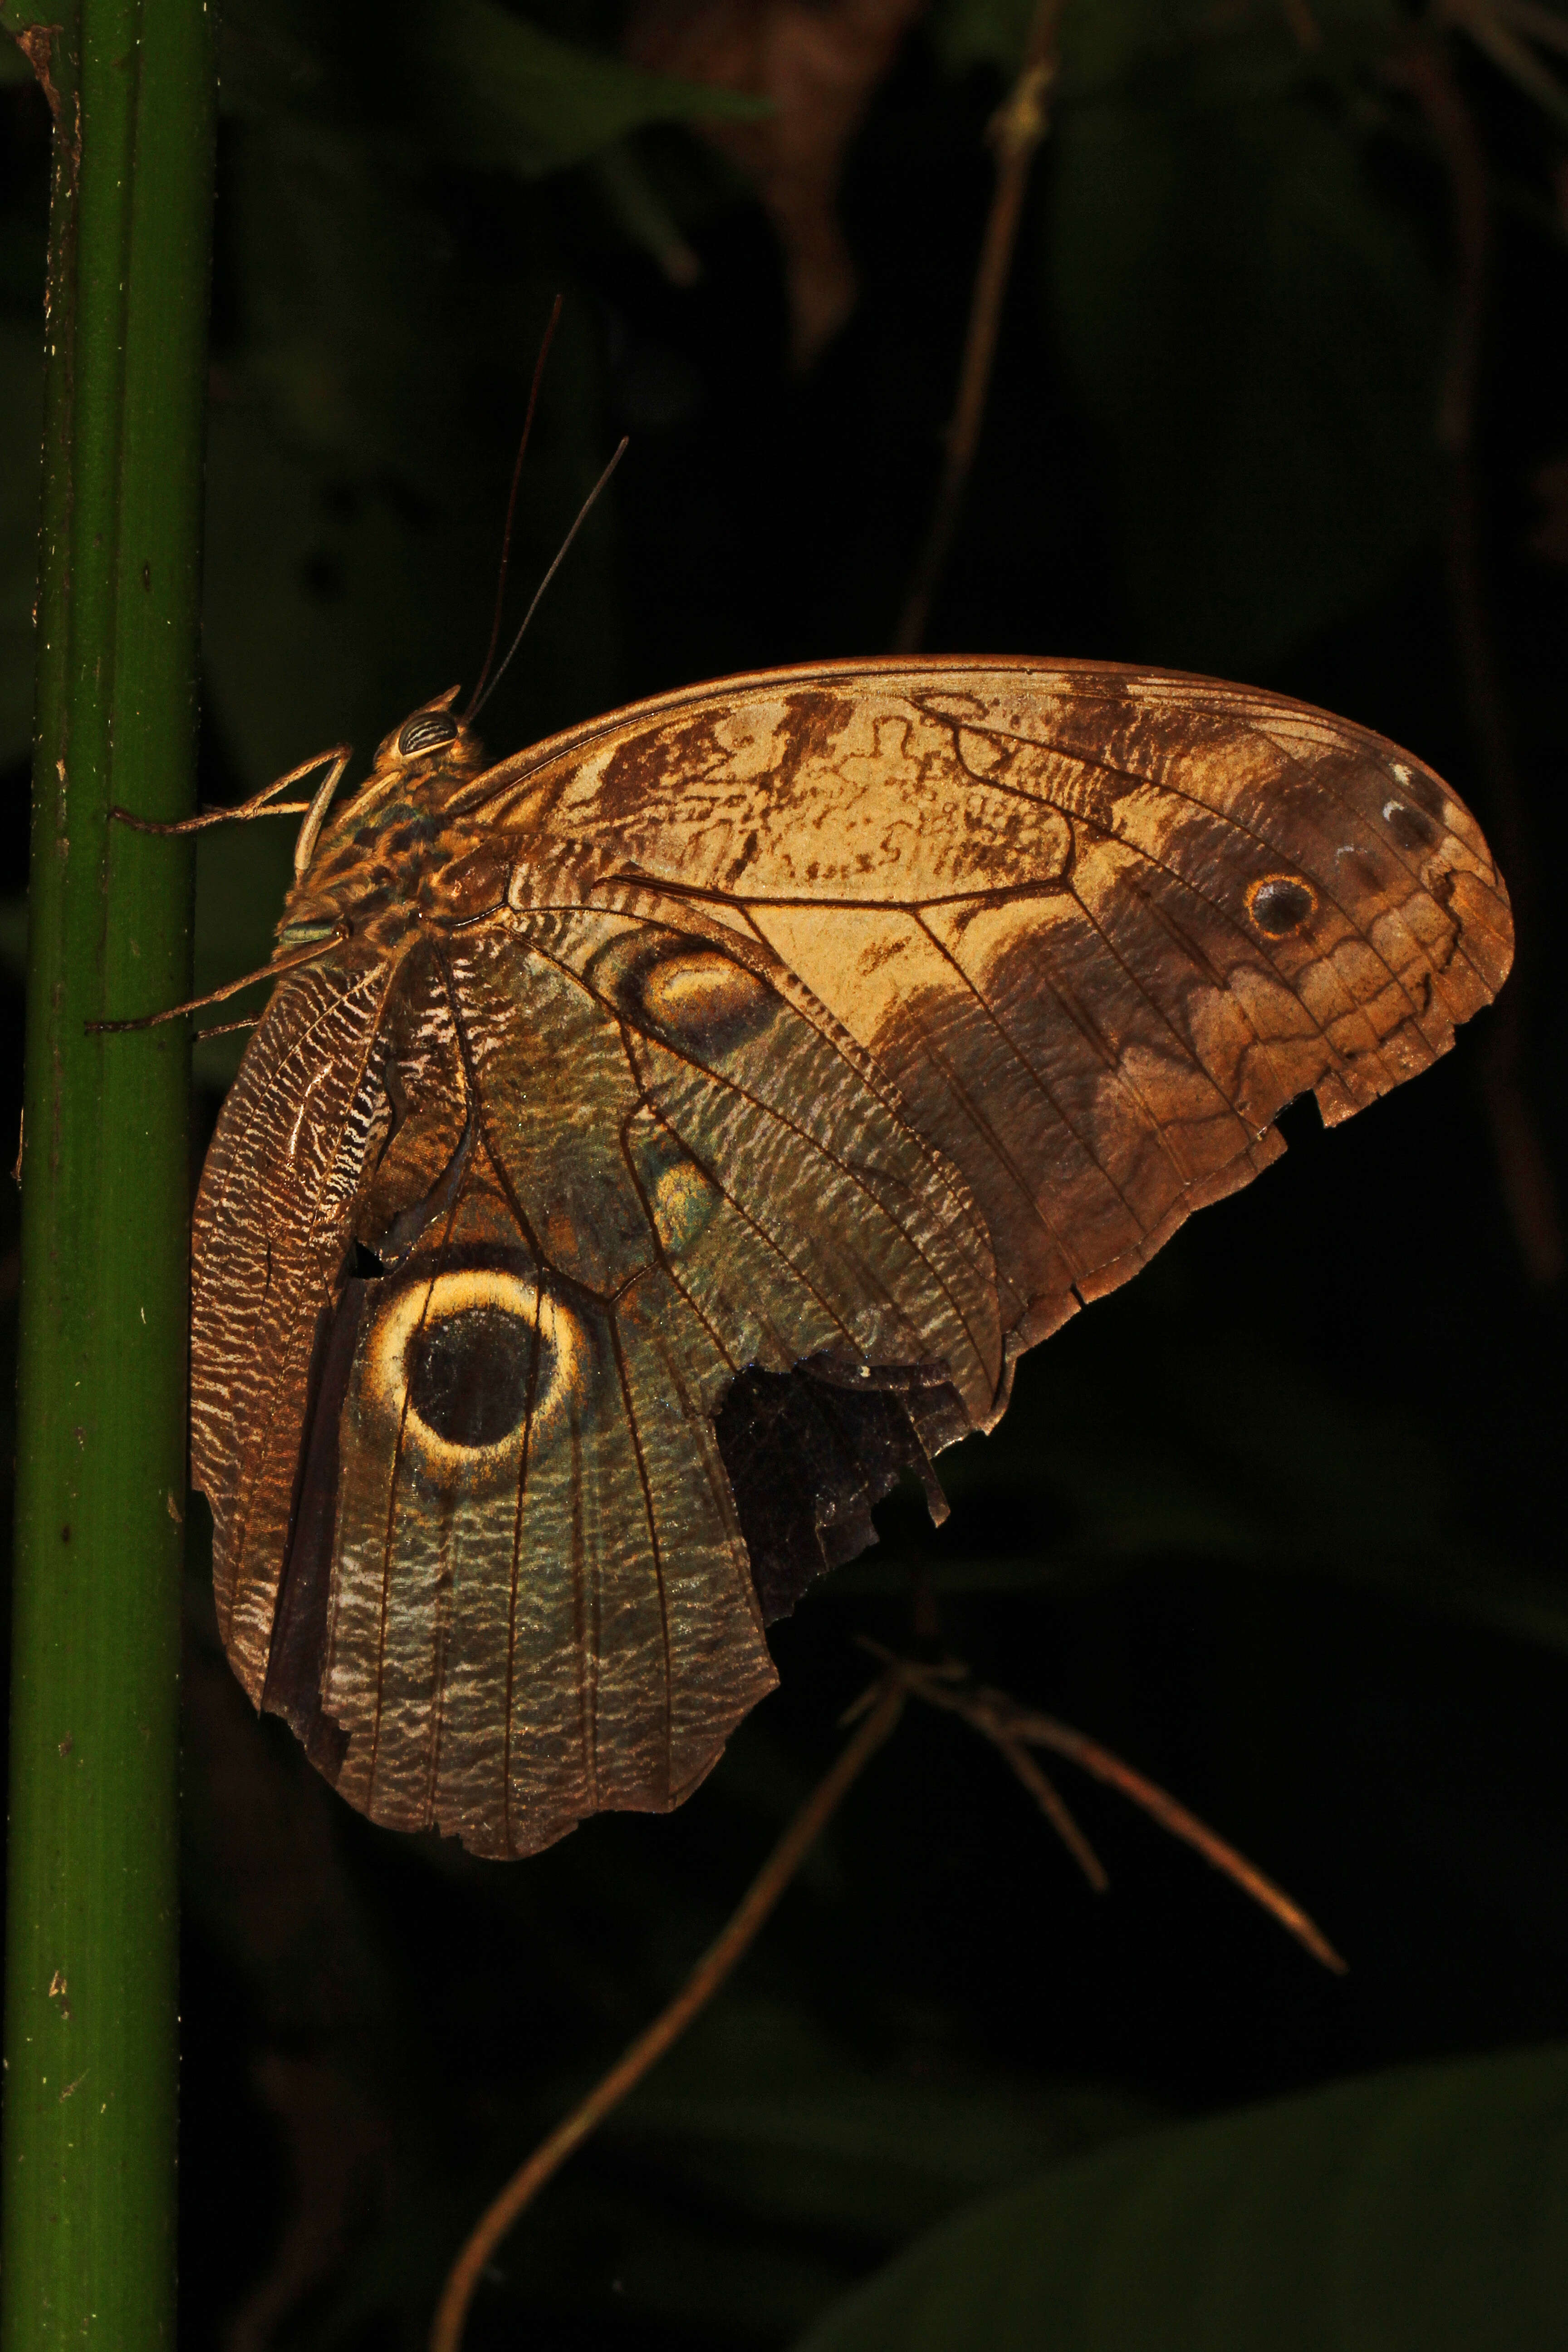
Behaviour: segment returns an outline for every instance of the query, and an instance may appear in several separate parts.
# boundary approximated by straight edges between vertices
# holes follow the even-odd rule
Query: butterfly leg
[[[185,820],[163,823],[142,818],[115,804],[109,815],[135,831],[163,836],[183,836],[222,823],[284,814],[301,814],[305,817],[293,857],[296,877],[304,871],[329,807],[352,755],[352,745],[341,744],[298,765],[235,807],[205,811]],[[234,995],[252,983],[319,959],[337,946],[345,933],[341,926],[319,941],[273,959],[268,964],[205,995],[153,1014],[124,1021],[86,1023],[88,1033],[112,1034],[142,1030],[181,1017]],[[309,803],[279,801],[275,796],[326,763],[326,773]]]
[[[142,1030],[184,1016],[211,1004],[224,1001],[254,983],[277,976],[330,954],[348,934],[346,925],[339,925],[322,939],[274,958],[268,964],[230,982],[205,995],[149,1015],[126,1020],[89,1022],[83,1025],[89,1034],[115,1034]]]
[[[184,820],[161,822],[142,817],[117,804],[110,807],[109,816],[132,830],[160,836],[184,836],[227,822],[247,821],[263,816],[300,814],[307,819],[301,830],[301,844],[309,838],[305,863],[328,807],[352,756],[352,745],[341,744],[305,761],[233,807],[207,809]],[[326,764],[328,772],[310,801],[279,801],[275,796]],[[303,869],[296,850],[296,873]]]

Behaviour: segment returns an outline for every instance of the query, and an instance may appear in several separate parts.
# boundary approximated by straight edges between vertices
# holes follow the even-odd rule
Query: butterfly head
[[[439,897],[439,877],[463,844],[447,821],[451,804],[485,764],[478,735],[451,709],[459,689],[453,688],[411,712],[379,745],[371,770],[355,792],[330,814],[327,792],[320,793],[305,818],[295,850],[296,882],[286,907],[279,937],[290,947],[338,937],[347,929],[384,949],[393,946],[422,919]]]
[[[451,794],[484,765],[484,754],[478,736],[451,708],[460,689],[456,685],[411,712],[378,746],[370,772],[329,825],[308,819],[296,852],[296,874],[302,878],[312,859],[318,837],[328,849],[351,839],[359,849],[374,846],[374,830],[404,819],[438,817]]]

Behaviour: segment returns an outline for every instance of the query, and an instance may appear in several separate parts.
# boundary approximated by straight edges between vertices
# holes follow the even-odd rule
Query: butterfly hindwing
[[[380,1150],[366,1159],[329,1307],[314,1291],[293,1348],[314,1331],[314,1373],[295,1435],[301,1468],[263,1700],[289,1717],[340,1790],[375,1819],[404,1828],[439,1824],[481,1853],[526,1853],[596,1810],[676,1803],[712,1764],[729,1731],[774,1679],[762,1623],[867,1522],[866,1504],[992,1405],[1002,1364],[990,1258],[972,1202],[846,1045],[770,984],[767,951],[726,953],[700,933],[596,911],[530,917],[505,909],[444,947],[410,950],[385,992],[373,1068],[380,1097],[360,1118]],[[805,1362],[850,1460],[821,1465],[793,1558],[772,1560],[765,1528],[749,1547],[737,1505],[770,1490],[733,1416],[726,1460],[714,1423],[742,1371],[784,1380]]]

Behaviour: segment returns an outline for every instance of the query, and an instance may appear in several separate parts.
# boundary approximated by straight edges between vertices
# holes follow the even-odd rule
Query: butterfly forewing
[[[1426,1065],[1506,976],[1512,940],[1506,895],[1473,818],[1433,773],[1369,732],[1279,698],[1211,682],[1091,665],[860,665],[730,682],[619,714],[491,772],[489,807],[516,814],[540,845],[571,840],[577,875],[637,876],[646,890],[725,915],[766,940],[899,1088],[918,1130],[954,1161],[973,1190],[995,1247],[1008,1328],[1036,1338],[1138,1266],[1193,1207],[1241,1183],[1281,1148],[1268,1124],[1295,1096],[1312,1089],[1331,1121]],[[558,884],[550,853],[521,863],[510,888],[520,903]]]
[[[929,1456],[1004,1409],[1013,1357],[1138,1267],[1194,1208],[1237,1187],[1283,1148],[1272,1120],[1306,1089],[1338,1118],[1431,1061],[1508,971],[1508,900],[1474,821],[1436,776],[1376,737],[1294,704],[1203,680],[1075,665],[863,663],[730,681],[620,712],[480,773],[474,755],[377,772],[320,845],[289,919],[348,921],[349,940],[279,987],[224,1112],[197,1204],[194,1470],[214,1506],[220,1620],[251,1696],[288,1715],[342,1790],[379,1821],[445,1828],[484,1853],[531,1852],[597,1809],[679,1802],[773,1677],[762,1628],[817,1570],[872,1538],[869,1507],[911,1467],[939,1500]]]

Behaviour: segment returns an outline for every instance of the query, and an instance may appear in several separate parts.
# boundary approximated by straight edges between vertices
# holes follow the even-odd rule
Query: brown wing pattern
[[[1332,1122],[1426,1065],[1506,976],[1512,946],[1507,897],[1475,821],[1435,773],[1377,736],[1284,699],[1204,680],[1089,665],[888,664],[766,676],[639,707],[495,769],[472,795],[492,822],[516,827],[525,843],[510,890],[520,907],[570,893],[703,914],[765,943],[898,1090],[911,1125],[963,1172],[995,1247],[1005,1329],[1014,1347],[1028,1344],[1138,1268],[1193,1209],[1244,1183],[1283,1148],[1271,1120],[1309,1088]]]
[[[1376,737],[1279,699],[1196,680],[1081,666],[936,664],[781,673],[642,705],[489,770],[432,782],[429,824],[399,772],[376,784],[428,916],[394,914],[375,962],[331,960],[281,984],[226,1108],[197,1202],[194,1339],[194,1472],[214,1504],[219,1616],[247,1689],[289,1719],[345,1796],[393,1826],[439,1825],[485,1853],[529,1853],[596,1810],[679,1802],[773,1677],[763,1629],[817,1568],[870,1539],[869,1505],[910,1465],[935,1490],[929,1455],[1004,1409],[1012,1357],[1141,1265],[1192,1209],[1243,1183],[1282,1148],[1273,1118],[1307,1088],[1338,1119],[1433,1059],[1508,971],[1508,900],[1474,821],[1434,774]],[[352,915],[363,834],[352,809],[321,851],[326,915]]]

